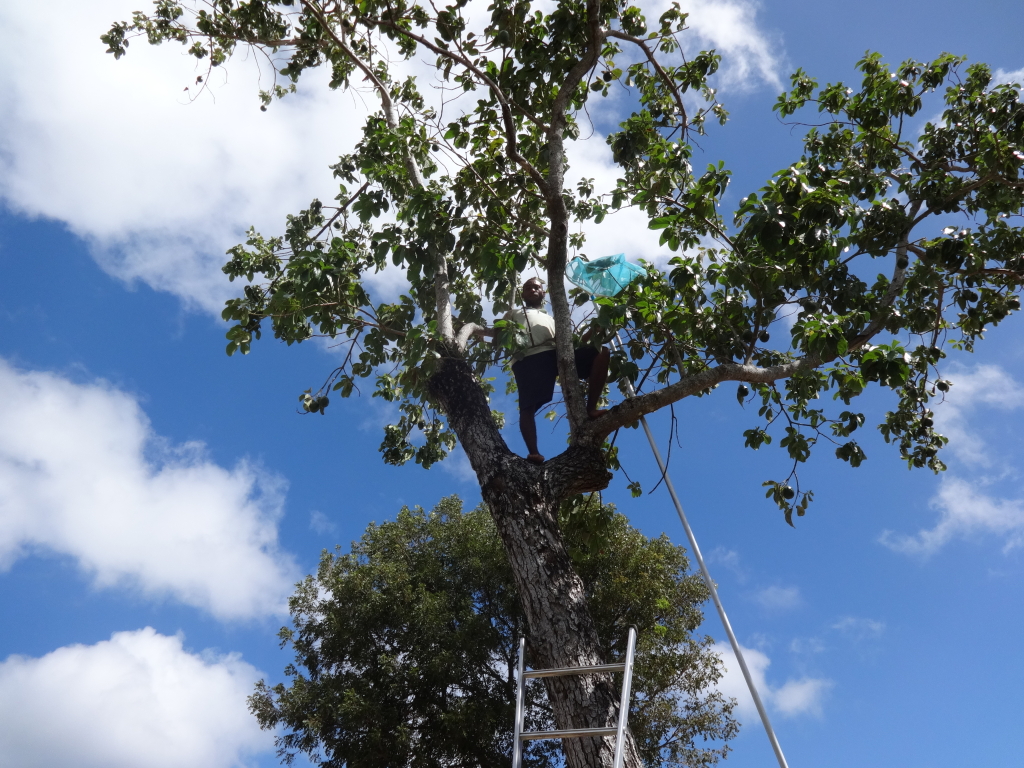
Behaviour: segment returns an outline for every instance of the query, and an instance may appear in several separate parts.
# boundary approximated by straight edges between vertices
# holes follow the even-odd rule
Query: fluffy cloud
[[[280,514],[282,481],[245,463],[228,470],[205,459],[200,445],[169,446],[155,435],[134,398],[103,383],[80,385],[48,373],[18,371],[0,359],[0,470],[0,567],[7,567],[36,547],[71,556],[99,587],[125,585],[152,596],[168,596],[208,611],[221,619],[244,619],[281,612],[297,571],[290,558],[278,550],[276,521]]]
[[[0,198],[19,213],[59,220],[90,244],[96,260],[112,275],[177,295],[187,303],[217,313],[232,289],[220,270],[225,249],[241,241],[250,224],[265,232],[280,232],[284,215],[304,207],[315,195],[328,202],[338,192],[327,166],[357,138],[363,116],[379,104],[371,92],[332,93],[321,73],[304,76],[299,93],[274,104],[266,114],[259,112],[256,91],[270,86],[271,69],[256,55],[240,57],[199,87],[195,79],[207,72],[174,43],[153,49],[140,38],[130,48],[127,60],[115,62],[98,39],[113,21],[127,19],[139,4],[134,0],[52,0],[43,15],[31,3],[0,4]],[[755,23],[757,4],[738,0],[703,0],[692,6],[687,45],[717,48],[724,57],[721,83],[725,88],[778,83],[778,67],[772,44]],[[625,250],[654,257],[658,242],[642,215],[624,211],[601,230],[603,253]],[[573,148],[574,173],[613,183],[609,154],[600,135]],[[386,292],[402,288],[402,276],[384,272],[374,284]],[[419,60],[402,66],[422,76],[428,74]],[[440,92],[424,86],[428,99],[440,99]]]
[[[713,48],[723,56],[724,69],[723,74],[725,87],[751,88],[760,84],[765,84],[777,90],[783,87],[779,72],[782,64],[778,43],[757,24],[756,17],[761,3],[739,0],[693,0],[683,8],[690,14],[688,22],[692,31],[701,38],[702,43]]]
[[[706,557],[707,562],[716,566],[721,566],[731,571],[738,582],[742,583],[746,581],[747,575],[741,564],[739,554],[737,551],[723,547],[719,545],[714,548]]]
[[[994,460],[976,426],[975,412],[981,408],[1007,411],[1020,409],[1024,404],[1024,389],[1003,369],[994,365],[980,365],[972,369],[953,367],[948,376],[953,385],[943,402],[935,407],[936,429],[950,438],[948,448],[960,461],[981,467],[992,467]]]
[[[272,735],[261,732],[244,701],[261,673],[236,656],[194,655],[183,650],[181,637],[166,637],[148,628],[133,632],[121,632],[98,644],[66,646],[38,659],[14,656],[0,663],[0,753],[7,768],[29,768],[72,765],[78,768],[228,768],[243,764],[247,757],[272,747]]]
[[[789,610],[799,607],[802,602],[799,588],[794,586],[789,587],[769,586],[756,592],[754,596],[755,601],[764,609],[775,612]]]
[[[937,493],[930,501],[930,506],[940,514],[934,527],[923,529],[912,535],[884,530],[879,541],[894,551],[925,557],[932,556],[953,538],[968,538],[987,534],[1001,537],[1007,550],[1024,543],[1024,500],[996,498],[988,489],[1001,474],[1013,474],[1015,468],[1007,463],[1006,435],[1001,436],[999,452],[991,450],[983,426],[989,431],[1011,427],[1005,420],[994,424],[991,419],[982,419],[978,412],[983,410],[1010,411],[1020,409],[1024,403],[1024,389],[1002,368],[990,364],[972,368],[953,368],[949,375],[953,385],[944,402],[935,407],[936,428],[951,439],[947,448],[959,462],[975,469],[989,470],[994,476],[974,474],[970,480],[953,476],[943,478]]]
[[[1024,84],[1024,68],[1013,71],[1008,71],[1001,69],[997,69],[994,75],[995,82],[1000,83],[1013,83]]]
[[[741,646],[742,652],[754,683],[765,706],[787,717],[810,714],[816,716],[821,716],[824,698],[834,684],[828,679],[806,677],[788,680],[778,687],[771,686],[766,679],[766,671],[771,662],[768,656],[761,651]],[[756,709],[731,646],[719,643],[715,647],[725,666],[725,673],[718,685],[723,694],[736,699],[740,716],[749,720],[757,718]]]
[[[713,84],[722,91],[750,90],[764,85],[779,90],[781,62],[777,44],[755,21],[759,4],[740,0],[700,0],[688,4],[684,9],[689,14],[687,31],[680,37],[690,55],[703,48],[713,48],[723,57],[722,67]],[[610,214],[601,226],[588,221],[581,228],[589,240],[583,251],[591,258],[623,252],[631,258],[642,257],[663,268],[673,253],[658,243],[661,232],[648,229],[648,217],[642,210],[623,208]],[[595,190],[612,190],[619,174],[617,166],[613,164],[611,150],[598,134],[590,141],[575,142],[568,147],[571,166],[566,176],[567,186],[586,178],[596,180]],[[646,17],[655,19],[670,6],[668,1],[645,6]],[[688,108],[695,109],[698,103],[694,102]]]
[[[885,622],[873,619],[849,616],[844,616],[834,623],[830,628],[855,641],[879,638],[885,632],[886,626]]]
[[[820,717],[822,713],[822,702],[825,695],[832,686],[832,681],[816,678],[802,678],[798,680],[789,680],[779,688],[773,690],[771,698],[775,708],[785,716],[791,716],[803,714],[812,714]]]
[[[926,557],[932,555],[954,538],[964,538],[987,534],[1002,537],[1005,551],[1024,544],[1024,501],[1017,499],[1010,500],[994,498],[981,491],[976,485],[961,479],[953,478],[943,480],[938,493],[931,501],[931,506],[939,511],[939,520],[933,528],[920,530],[916,535],[902,534],[887,530],[882,533],[880,542],[894,551]]]
[[[280,102],[264,114],[258,110],[257,90],[269,87],[269,67],[256,56],[240,56],[227,71],[214,72],[191,104],[185,86],[197,92],[196,77],[207,73],[175,43],[154,49],[138,38],[124,60],[116,62],[97,38],[115,21],[128,19],[140,4],[135,0],[53,1],[43,15],[29,3],[4,3],[0,8],[0,141],[0,194],[16,211],[61,220],[90,243],[103,268],[126,280],[140,280],[214,312],[219,310],[230,289],[220,270],[225,249],[241,240],[249,224],[278,232],[285,214],[305,206],[314,195],[329,200],[338,192],[327,167],[355,137],[360,123],[351,116],[375,105],[375,98],[331,93],[322,82]]]

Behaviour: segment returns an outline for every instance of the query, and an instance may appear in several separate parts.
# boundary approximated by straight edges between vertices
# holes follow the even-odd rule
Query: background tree
[[[731,222],[718,211],[730,174],[722,163],[695,174],[689,136],[727,115],[706,83],[719,61],[712,51],[685,58],[679,42],[687,17],[675,4],[650,25],[639,7],[620,2],[558,2],[546,14],[525,2],[497,0],[483,14],[461,1],[442,7],[398,0],[220,0],[193,5],[157,0],[154,11],[114,25],[103,41],[119,58],[133,35],[145,34],[152,44],[175,40],[213,68],[241,49],[265,55],[278,79],[261,97],[264,108],[288,92],[307,69],[326,67],[334,89],[367,82],[383,107],[365,121],[362,140],[333,167],[341,183],[336,206],[317,202],[289,219],[283,237],[251,236],[232,251],[225,273],[249,283],[223,314],[231,323],[228,352],[247,351],[266,323],[288,344],[319,335],[346,341],[349,351],[328,382],[345,397],[365,378],[402,413],[380,446],[387,462],[433,465],[458,441],[467,453],[508,555],[539,666],[594,664],[603,656],[600,636],[559,531],[556,511],[564,499],[605,487],[610,477],[605,437],[641,416],[732,380],[741,401],[756,397],[763,422],[744,433],[752,449],[778,439],[797,467],[821,439],[834,444],[837,457],[857,466],[866,456],[852,435],[867,419],[854,408],[828,412],[815,401],[828,393],[848,406],[873,383],[895,392],[897,403],[878,426],[911,466],[943,469],[929,402],[948,388],[935,369],[947,342],[969,350],[987,328],[1017,309],[1024,243],[1019,221],[1024,192],[1024,111],[1014,87],[994,84],[988,68],[945,54],[930,63],[906,62],[891,71],[875,53],[860,61],[861,84],[824,86],[799,71],[777,107],[782,118],[816,106],[801,158],[743,201]],[[475,325],[513,305],[519,275],[531,265],[545,272],[557,330],[557,356],[570,432],[568,449],[538,469],[508,450],[487,399],[489,350],[466,347]],[[586,305],[588,297],[565,290],[564,273],[569,254],[584,244],[574,227],[624,206],[639,207],[676,256],[667,275],[657,269],[616,300],[601,300],[589,320],[600,342],[622,328],[628,339],[612,370],[636,383],[642,393],[589,422],[572,362],[572,304]],[[614,88],[626,88],[636,108],[607,139],[620,173],[614,189],[566,188],[567,146],[580,137],[583,116]],[[560,727],[602,726],[614,719],[617,705],[606,684],[559,677],[548,686]],[[465,96],[465,101],[432,106],[394,62],[414,56],[432,56],[447,97]],[[389,264],[405,271],[410,291],[394,303],[374,302],[360,278]],[[572,768],[609,764],[611,739],[569,741],[565,753]],[[811,499],[791,477],[765,483],[789,522]],[[907,126],[935,91],[942,118],[910,137]],[[305,407],[322,411],[326,392],[310,392]],[[631,740],[626,763],[640,764]]]
[[[288,762],[301,751],[319,765],[364,768],[379,766],[495,766],[511,759],[518,640],[527,628],[508,561],[489,512],[482,506],[464,515],[461,501],[455,496],[442,500],[432,511],[404,508],[395,521],[371,526],[348,554],[324,552],[317,574],[306,578],[290,601],[294,627],[281,629],[281,640],[295,651],[295,665],[288,668],[289,686],[259,684],[249,704],[264,728],[285,727],[278,739],[279,754]],[[638,639],[631,724],[640,757],[646,765],[710,766],[727,753],[725,743],[737,732],[732,707],[714,687],[722,668],[710,638],[694,636],[703,616],[698,606],[709,597],[702,580],[688,572],[685,552],[664,537],[649,539],[629,525],[626,519],[593,497],[563,505],[560,518],[567,545],[586,588],[592,614],[611,656],[621,658],[629,625],[638,627]],[[541,691],[528,686],[528,727],[552,729],[553,715]],[[561,764],[550,741],[529,742],[524,763],[538,768]]]

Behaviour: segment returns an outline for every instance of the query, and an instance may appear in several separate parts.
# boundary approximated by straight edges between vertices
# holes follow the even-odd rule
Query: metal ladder
[[[624,663],[539,670],[525,670],[525,638],[520,640],[518,665],[513,760],[513,768],[522,768],[523,742],[528,740],[590,737],[615,736],[614,768],[621,768],[624,754],[624,737],[628,716],[636,638],[636,629],[630,626]],[[572,729],[528,732],[523,732],[525,687],[525,679],[587,674],[602,673],[623,671],[623,681],[617,725],[613,727]]]

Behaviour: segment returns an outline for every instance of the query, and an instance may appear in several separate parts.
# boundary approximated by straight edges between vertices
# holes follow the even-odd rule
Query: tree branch
[[[686,397],[708,389],[726,381],[737,381],[753,383],[769,383],[790,377],[802,371],[814,369],[836,358],[822,358],[816,355],[808,355],[797,360],[776,366],[762,367],[748,364],[724,363],[689,376],[685,376],[675,383],[661,389],[632,398],[613,408],[600,418],[582,424],[573,437],[583,442],[599,440],[617,429],[637,421],[642,416],[660,409]],[[849,341],[848,349],[852,351],[864,345],[883,329],[891,308],[905,283],[906,269],[897,266],[878,313],[865,330]],[[897,249],[897,263],[906,257],[913,223],[904,232]],[[913,221],[921,205],[921,200],[911,203],[909,218]]]
[[[644,39],[635,37],[619,30],[610,29],[605,32],[606,36],[626,41],[638,46],[643,52],[661,79],[671,91],[678,107],[682,118],[681,122],[685,126],[687,120],[685,107],[680,93],[675,83],[666,72]]]
[[[880,311],[863,332],[850,341],[848,350],[852,351],[866,343],[882,329],[889,316],[892,305],[902,289],[906,279],[906,267],[899,267],[899,263],[907,258],[907,253],[909,245],[909,237],[916,222],[915,218],[921,206],[921,200],[912,202],[909,217],[911,224],[904,230],[897,248],[896,266],[888,288],[882,300],[882,306]]]
[[[769,383],[790,377],[804,370],[813,370],[827,361],[813,355],[807,356],[778,366],[763,367],[747,364],[725,363],[686,377],[664,388],[631,398],[612,408],[605,414],[580,426],[576,437],[582,443],[599,441],[615,430],[636,422],[640,417],[727,381],[735,381],[755,383]]]
[[[326,18],[323,10],[309,0],[300,0],[303,6],[316,18],[324,32],[329,35],[341,51],[358,68],[374,86],[381,100],[385,121],[392,130],[398,130],[398,120],[395,112],[394,103],[386,86],[369,65],[358,57],[345,41],[336,34]],[[434,263],[434,280],[435,306],[437,314],[437,330],[443,341],[450,344],[455,343],[448,274],[448,264],[446,254],[439,250]],[[411,183],[418,189],[422,190],[426,187],[422,173],[410,149],[407,145],[404,150],[406,166]]]
[[[415,41],[437,55],[447,58],[459,64],[472,73],[491,91],[499,105],[501,111],[506,143],[506,155],[514,162],[525,170],[535,181],[547,198],[547,183],[543,176],[518,150],[518,140],[512,110],[504,91],[484,72],[465,56],[437,45],[423,36],[402,28],[393,22],[384,20],[360,19],[362,21],[388,27],[394,31]]]
[[[457,349],[461,352],[465,352],[467,348],[468,342],[475,332],[479,330],[488,330],[474,323],[466,323],[457,333],[455,339]]]
[[[556,326],[555,344],[561,388],[573,437],[578,426],[587,422],[586,408],[575,367],[575,360],[571,330],[573,326],[564,281],[568,243],[568,212],[562,195],[564,184],[565,158],[564,147],[565,113],[571,96],[576,92],[583,77],[596,66],[605,37],[604,31],[600,25],[601,0],[587,0],[588,45],[585,53],[570,70],[560,86],[552,106],[551,126],[548,132],[548,187],[547,204],[552,229],[548,241],[547,275],[549,296]]]

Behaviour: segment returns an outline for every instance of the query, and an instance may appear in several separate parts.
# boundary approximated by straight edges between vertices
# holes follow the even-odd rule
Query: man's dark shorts
[[[519,394],[520,410],[535,410],[552,400],[557,376],[557,361],[554,349],[528,356],[513,364],[512,368]],[[599,352],[595,347],[587,346],[575,349],[575,359],[577,374],[582,381],[589,378],[593,364]]]

